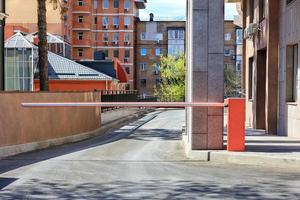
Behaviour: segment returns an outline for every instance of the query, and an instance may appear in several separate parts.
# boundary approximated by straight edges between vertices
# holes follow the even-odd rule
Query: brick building
[[[145,9],[146,0],[70,0],[68,1],[64,1],[69,9],[63,18],[64,22],[65,37],[72,45],[72,59],[79,61],[90,61],[95,60],[95,56],[100,54],[96,52],[101,52],[102,56],[108,58],[117,58],[120,60],[123,67],[127,71],[130,88],[133,89],[134,83],[134,37],[135,21],[139,16],[139,9]]]
[[[240,74],[241,69],[242,57],[242,50],[241,52],[242,46],[242,28],[234,24],[234,21],[230,20],[225,20],[224,25],[224,38],[225,42],[224,47],[224,62],[225,68],[231,68],[235,70],[237,74]]]
[[[160,56],[175,55],[178,53],[184,53],[185,49],[185,21],[152,21],[152,19],[149,21],[141,21],[137,22],[136,29],[135,57],[136,75],[136,87],[141,97],[150,97],[154,96],[155,89],[159,84],[161,80],[160,75]]]

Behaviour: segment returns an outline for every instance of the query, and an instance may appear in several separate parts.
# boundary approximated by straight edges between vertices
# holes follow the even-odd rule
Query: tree
[[[48,81],[48,55],[47,34],[47,27],[46,12],[47,14],[46,5],[46,1],[48,0],[37,0],[38,4],[37,13],[38,11],[38,41],[39,39],[38,48],[39,57],[38,62],[39,72],[40,86],[40,90],[43,91],[47,91],[49,90]],[[59,0],[50,0],[50,2],[53,6],[53,10],[58,8]]]
[[[160,69],[161,73],[161,82],[159,86],[155,89],[155,95],[162,101],[184,101],[185,99],[185,71],[186,73],[185,64],[185,56],[182,54],[175,57],[174,56],[162,57],[161,58],[161,65]]]
[[[225,97],[239,97],[241,94],[240,90],[241,88],[241,82],[240,78],[236,73],[232,67],[227,67],[229,68],[225,68],[224,75],[224,87]]]

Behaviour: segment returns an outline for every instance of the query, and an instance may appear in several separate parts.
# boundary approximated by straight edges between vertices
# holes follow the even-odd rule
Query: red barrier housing
[[[245,103],[245,99],[228,98],[230,99],[226,99],[225,103],[227,104],[228,108],[228,113],[227,134],[227,150],[230,151],[245,151],[245,107],[246,109]]]

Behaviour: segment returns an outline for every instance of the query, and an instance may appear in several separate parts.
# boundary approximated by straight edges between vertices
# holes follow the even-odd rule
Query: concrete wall
[[[280,34],[279,53],[280,57],[279,70],[280,70],[279,77],[279,114],[278,133],[281,135],[300,138],[300,86],[300,70],[298,65],[298,77],[297,95],[298,97],[296,102],[292,103],[286,103],[286,59],[287,45],[291,45],[298,44],[298,48],[300,48],[300,11],[300,0],[296,0],[290,4],[291,5],[286,6],[285,0],[281,0],[280,9]],[[298,49],[298,63],[299,66],[300,61],[300,51]]]
[[[21,102],[77,102],[100,101],[100,93],[82,92],[67,92],[65,93],[0,93],[0,148],[9,146],[42,141],[52,139],[66,137],[91,131],[100,128],[101,124],[101,120],[100,117],[101,113],[99,108],[22,108],[20,105]]]

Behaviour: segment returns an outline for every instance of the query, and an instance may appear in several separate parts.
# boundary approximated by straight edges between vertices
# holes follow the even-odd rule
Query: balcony
[[[72,26],[73,24],[73,30],[80,30],[84,31],[83,30],[87,31],[91,30],[92,24],[89,22],[78,23],[77,21],[73,21]],[[85,21],[89,21],[88,19]]]
[[[89,5],[77,6],[79,5],[75,5],[71,8],[73,8],[72,11],[72,13],[90,13],[91,11],[91,6]]]
[[[136,7],[139,9],[145,9],[146,7],[147,0],[135,0]]]

